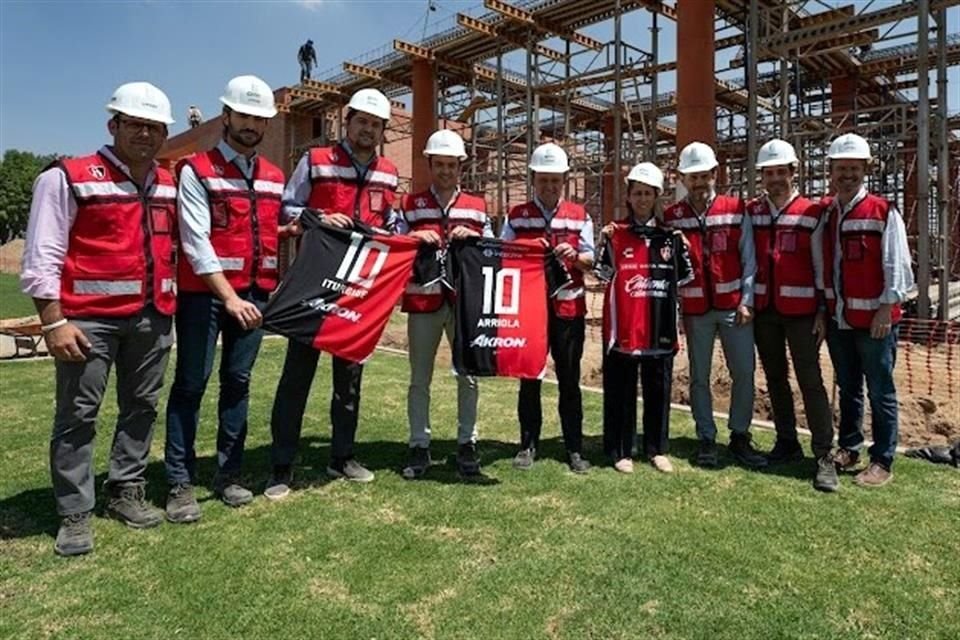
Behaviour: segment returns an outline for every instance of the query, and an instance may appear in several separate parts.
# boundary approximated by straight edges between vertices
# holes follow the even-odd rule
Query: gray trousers
[[[690,400],[698,439],[712,441],[716,440],[717,430],[713,415],[712,396],[710,385],[712,359],[715,337],[718,333],[732,381],[728,426],[733,433],[747,434],[752,420],[754,393],[754,373],[755,369],[753,323],[738,327],[734,323],[735,311],[711,310],[704,314],[684,316],[683,321],[687,339],[690,383]]]
[[[409,446],[414,447],[429,447],[431,435],[429,408],[430,404],[430,390],[436,357],[441,336],[444,332],[452,349],[454,338],[454,311],[450,303],[444,303],[440,309],[432,313],[412,313],[408,315],[408,343],[411,373],[407,399],[408,417],[410,428]],[[457,386],[458,444],[475,443],[477,438],[476,421],[477,417],[478,387],[476,377],[457,375]]]
[[[92,346],[83,362],[56,362],[56,408],[49,453],[52,480],[57,510],[61,516],[90,511],[95,505],[94,469],[93,461],[96,420],[106,389],[110,369],[116,363],[118,416],[110,455],[108,483],[143,483],[157,413],[156,408],[172,344],[172,318],[160,314],[148,305],[141,314],[123,318],[73,319],[73,324],[82,330]]]
[[[832,415],[824,385],[819,360],[820,347],[813,332],[815,316],[811,315],[795,317],[785,316],[771,309],[757,313],[755,320],[755,334],[757,351],[765,374],[778,439],[797,441],[795,408],[789,382],[789,368],[786,351],[788,344],[794,369],[803,399],[808,427],[812,435],[812,448],[814,455],[818,458],[829,453],[832,447],[833,435]]]

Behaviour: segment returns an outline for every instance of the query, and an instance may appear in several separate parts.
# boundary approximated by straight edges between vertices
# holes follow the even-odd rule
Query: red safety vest
[[[328,213],[342,213],[373,227],[386,227],[386,218],[393,206],[398,184],[398,173],[396,167],[383,156],[376,156],[368,167],[362,181],[358,174],[347,151],[340,145],[330,147],[314,148],[309,151],[311,190],[307,206]]]
[[[671,227],[681,229],[690,244],[689,250],[695,276],[691,282],[680,289],[682,312],[689,315],[701,315],[712,309],[731,310],[738,308],[741,299],[742,275],[742,266],[739,246],[744,213],[744,204],[740,197],[717,195],[704,216],[703,225],[686,199],[672,205],[664,213],[665,223]]]
[[[579,252],[580,234],[588,219],[585,209],[580,205],[562,199],[549,225],[540,208],[534,201],[516,206],[509,212],[507,221],[518,239],[530,239],[547,238],[551,246],[566,242]],[[555,314],[561,318],[573,318],[586,316],[585,291],[583,273],[571,262],[565,263],[572,280],[571,284],[557,293],[553,300]]]
[[[266,292],[272,291],[277,284],[278,223],[285,177],[281,170],[261,156],[256,158],[252,181],[248,181],[235,163],[226,161],[221,152],[215,148],[182,160],[177,166],[178,176],[184,165],[189,165],[207,192],[211,220],[210,241],[219,260],[224,275],[233,289],[239,292],[245,291],[254,286]],[[180,290],[190,292],[210,292],[209,288],[201,277],[196,274],[187,260],[181,260],[178,269],[178,285]]]
[[[465,226],[481,234],[487,218],[485,200],[481,197],[462,192],[457,193],[445,211],[437,202],[432,191],[428,190],[404,196],[401,203],[402,211],[411,232],[429,230],[436,232],[441,237],[441,246],[446,246],[448,231],[458,226]],[[441,308],[445,300],[452,300],[454,294],[439,283],[427,285],[418,285],[411,281],[407,286],[402,304],[402,311],[413,313],[425,313],[434,312]]]
[[[755,241],[757,268],[755,287],[755,308],[760,311],[770,306],[779,313],[788,316],[812,315],[816,312],[816,287],[811,249],[813,232],[819,223],[820,208],[808,198],[796,197],[776,216],[771,215],[768,197],[762,196],[747,203],[746,209],[751,218]]]
[[[147,302],[147,290],[152,292],[152,302],[160,314],[172,315],[176,310],[175,257],[177,235],[175,206],[176,189],[172,174],[157,166],[152,185],[143,193],[119,167],[102,154],[96,153],[85,157],[60,160],[59,165],[65,174],[77,205],[76,219],[70,231],[67,251],[61,274],[60,304],[65,317],[123,317],[138,314]]]
[[[827,215],[826,232],[823,236],[824,272],[824,292],[831,315],[836,315],[836,298],[841,297],[844,304],[843,318],[850,326],[857,329],[869,329],[873,318],[880,305],[880,299],[885,287],[883,268],[882,236],[887,223],[890,207],[888,201],[869,193],[865,198],[855,205],[849,213],[841,217],[839,207],[831,198],[824,198],[821,204]],[[838,225],[841,250],[840,271],[841,280],[839,290],[833,280],[834,249],[837,241]],[[898,322],[902,314],[900,305],[894,305],[891,313],[892,323]]]

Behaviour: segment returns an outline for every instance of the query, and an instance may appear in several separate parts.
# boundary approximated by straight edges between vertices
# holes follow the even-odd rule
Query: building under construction
[[[720,164],[718,190],[752,195],[756,188],[755,154],[762,142],[776,135],[793,143],[800,157],[799,188],[811,196],[829,192],[825,154],[831,138],[851,129],[870,140],[877,160],[868,186],[899,206],[907,222],[918,281],[917,315],[945,319],[960,312],[937,301],[951,299],[950,280],[960,280],[960,115],[948,111],[947,69],[960,66],[960,32],[949,33],[948,16],[960,0],[869,1],[769,0],[484,0],[482,7],[456,15],[449,25],[417,42],[397,39],[357,59],[346,61],[318,78],[276,92],[282,114],[271,125],[262,152],[288,170],[308,147],[333,143],[342,134],[344,107],[353,91],[375,86],[395,101],[395,115],[387,132],[384,151],[399,167],[403,189],[422,189],[429,181],[420,149],[437,126],[455,128],[467,141],[470,158],[464,172],[464,188],[486,194],[490,211],[500,215],[529,196],[530,180],[526,165],[530,150],[544,140],[556,141],[570,153],[572,168],[568,197],[582,202],[597,220],[621,215],[624,174],[638,160],[652,160],[666,170],[673,168],[678,149],[697,139],[716,147]],[[216,119],[169,140],[162,155],[168,162],[214,143],[221,131]],[[641,18],[644,29],[623,29]],[[960,282],[953,282],[953,298],[960,297]]]

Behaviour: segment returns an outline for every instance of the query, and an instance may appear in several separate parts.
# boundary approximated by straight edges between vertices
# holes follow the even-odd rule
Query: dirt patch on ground
[[[13,274],[19,274],[24,246],[24,239],[14,239],[0,247],[0,273]]]

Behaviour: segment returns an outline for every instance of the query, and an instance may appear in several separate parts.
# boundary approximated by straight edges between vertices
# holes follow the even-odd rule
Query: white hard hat
[[[460,135],[453,131],[448,129],[435,131],[428,139],[423,154],[425,156],[445,156],[456,157],[461,160],[465,160],[467,157],[464,142]]]
[[[391,108],[390,103],[386,96],[378,90],[368,88],[359,90],[353,94],[348,104],[348,109],[365,112],[375,116],[383,120],[389,120],[391,115]]]
[[[713,169],[718,166],[715,154],[712,148],[707,144],[700,142],[692,142],[683,148],[680,154],[678,170],[682,174],[705,172]]]
[[[228,82],[220,99],[222,103],[234,111],[245,114],[263,118],[273,118],[277,112],[275,105],[273,91],[264,81],[253,75],[236,76]]]
[[[626,182],[639,182],[653,187],[662,192],[664,187],[664,177],[662,172],[655,164],[648,162],[643,162],[633,167],[630,171],[626,178]]]
[[[550,173],[565,173],[569,170],[568,157],[565,151],[561,147],[554,143],[546,143],[539,146],[533,151],[529,165],[529,169],[535,172]]]
[[[848,133],[840,136],[833,140],[829,148],[827,156],[830,160],[849,159],[865,160],[868,161],[872,159],[870,148],[868,142],[859,135]]]
[[[794,147],[789,143],[780,139],[772,139],[766,143],[759,149],[756,161],[756,168],[760,169],[768,167],[799,164]]]
[[[175,123],[172,117],[170,101],[162,91],[150,83],[144,82],[130,82],[122,85],[116,89],[106,107],[107,111],[113,113],[122,113],[129,116],[162,123],[167,125]]]

